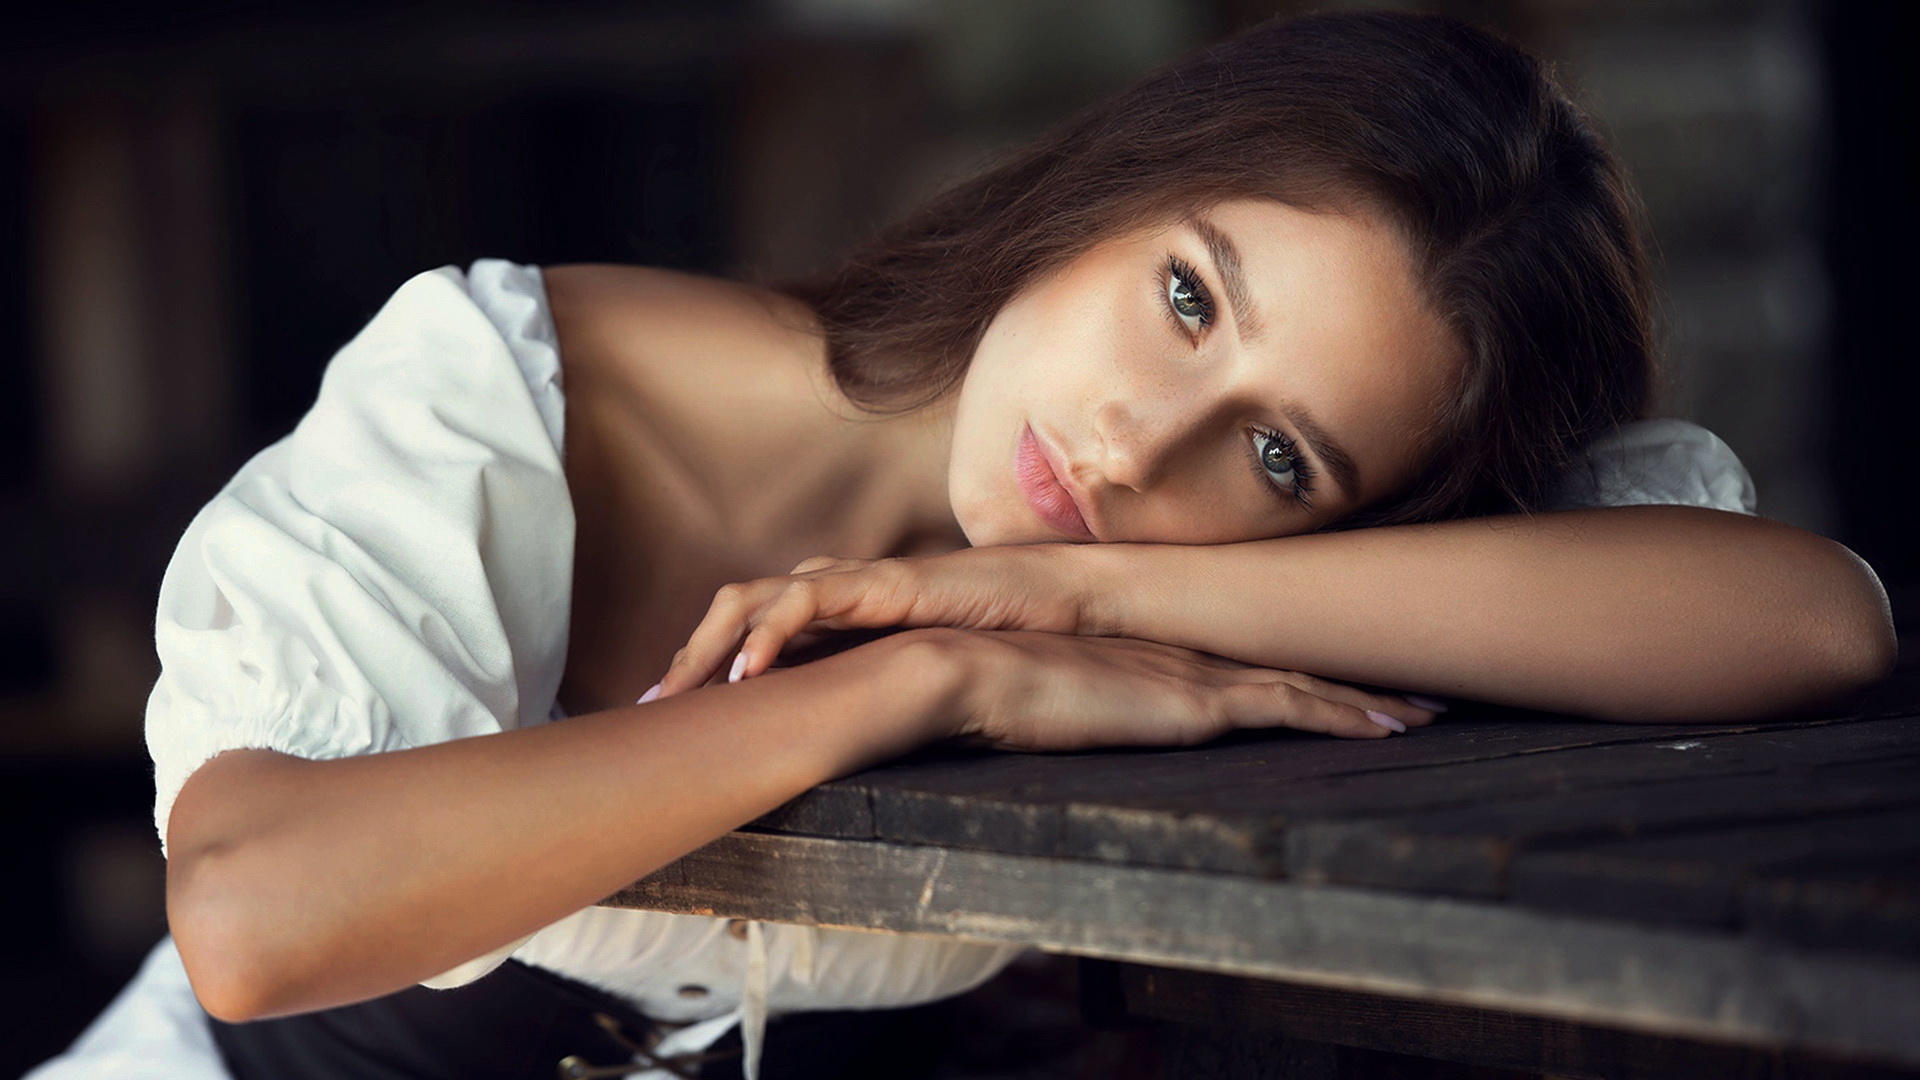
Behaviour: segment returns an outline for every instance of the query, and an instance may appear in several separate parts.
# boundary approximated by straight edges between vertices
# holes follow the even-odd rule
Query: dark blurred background
[[[0,944],[0,1075],[13,1075],[66,1044],[111,996],[164,927],[141,714],[155,675],[151,617],[163,568],[188,520],[247,457],[288,432],[314,396],[324,363],[401,281],[421,270],[489,255],[542,264],[604,259],[767,278],[806,270],[1001,147],[1205,39],[1309,5],[1276,0],[705,0],[701,3],[118,3],[81,0],[9,14],[0,29],[0,747],[5,941]],[[1481,20],[1549,56],[1610,132],[1642,189],[1660,248],[1671,412],[1704,423],[1729,441],[1756,476],[1763,513],[1843,540],[1878,568],[1904,627],[1920,605],[1920,527],[1901,434],[1917,403],[1908,336],[1894,321],[1913,295],[1912,130],[1897,88],[1895,5],[1766,0],[1464,0],[1413,5]]]

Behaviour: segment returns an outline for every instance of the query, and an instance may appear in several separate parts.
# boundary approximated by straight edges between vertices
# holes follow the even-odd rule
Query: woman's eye
[[[1168,266],[1166,282],[1167,300],[1171,310],[1185,328],[1195,333],[1211,324],[1213,314],[1213,305],[1205,290],[1189,270],[1175,261]]]
[[[1262,468],[1275,482],[1290,488],[1295,484],[1297,468],[1292,446],[1288,441],[1257,432],[1254,437],[1256,451]]]
[[[1252,459],[1252,472],[1258,482],[1277,496],[1309,511],[1313,510],[1314,471],[1310,463],[1302,459],[1294,442],[1283,434],[1257,427],[1251,427]]]

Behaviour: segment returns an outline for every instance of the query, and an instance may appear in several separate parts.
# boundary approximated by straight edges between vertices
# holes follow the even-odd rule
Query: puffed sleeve
[[[557,694],[566,652],[575,520],[562,465],[564,415],[557,350],[538,269],[487,259],[465,273],[451,266],[406,281],[362,331],[330,360],[315,403],[291,434],[255,455],[192,520],[162,577],[155,629],[161,672],[145,709],[146,736],[156,776],[155,821],[164,849],[170,811],[180,787],[201,764],[229,748],[264,748],[315,760],[381,752],[544,722]]]
[[[1544,509],[1557,510],[1655,504],[1696,506],[1749,514],[1757,512],[1756,492],[1749,473],[1728,445],[1705,428],[1676,418],[1631,422],[1588,445],[1581,460],[1558,481]]]

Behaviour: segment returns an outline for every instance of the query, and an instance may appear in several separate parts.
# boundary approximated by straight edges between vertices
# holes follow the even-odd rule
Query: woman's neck
[[[906,415],[881,417],[860,413],[829,385],[834,422],[827,425],[834,435],[820,448],[829,463],[819,472],[811,507],[797,508],[802,519],[792,522],[795,535],[815,534],[833,549],[811,553],[870,558],[931,554],[967,547],[967,540],[952,512],[947,489],[953,418],[952,398]]]
[[[930,409],[894,420],[901,427],[891,434],[899,441],[887,450],[882,468],[898,469],[899,503],[903,515],[886,527],[893,534],[886,555],[920,555],[952,551],[968,546],[967,539],[952,511],[948,487],[953,425],[952,399]]]
[[[730,544],[757,553],[762,561],[794,563],[814,555],[874,558],[957,550],[968,543],[951,510],[946,487],[954,409],[950,399],[902,416],[878,416],[864,412],[847,400],[829,374],[817,338],[777,370],[762,369],[758,386],[748,394],[731,395],[742,408],[728,423],[700,430],[707,449],[697,458],[714,517]]]

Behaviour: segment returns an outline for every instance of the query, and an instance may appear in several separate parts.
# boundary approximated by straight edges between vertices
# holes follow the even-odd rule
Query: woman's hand
[[[1382,738],[1394,730],[1428,725],[1435,714],[1400,697],[1373,693],[1306,674],[1253,666],[1184,648],[1130,638],[1084,637],[1032,631],[913,630],[901,637],[923,644],[924,663],[957,665],[960,690],[951,725],[938,732],[1003,749],[1027,751],[1067,751],[1113,746],[1195,745],[1237,729],[1286,727],[1350,738]]]
[[[703,686],[725,671],[732,682],[764,673],[786,648],[805,646],[829,631],[902,627],[951,627],[980,630],[1034,630],[1066,635],[1097,632],[1085,625],[1089,589],[1070,561],[1072,544],[1035,544],[970,548],[937,556],[868,560],[815,557],[801,562],[790,574],[727,585],[718,591],[706,616],[671,662],[657,697]]]

